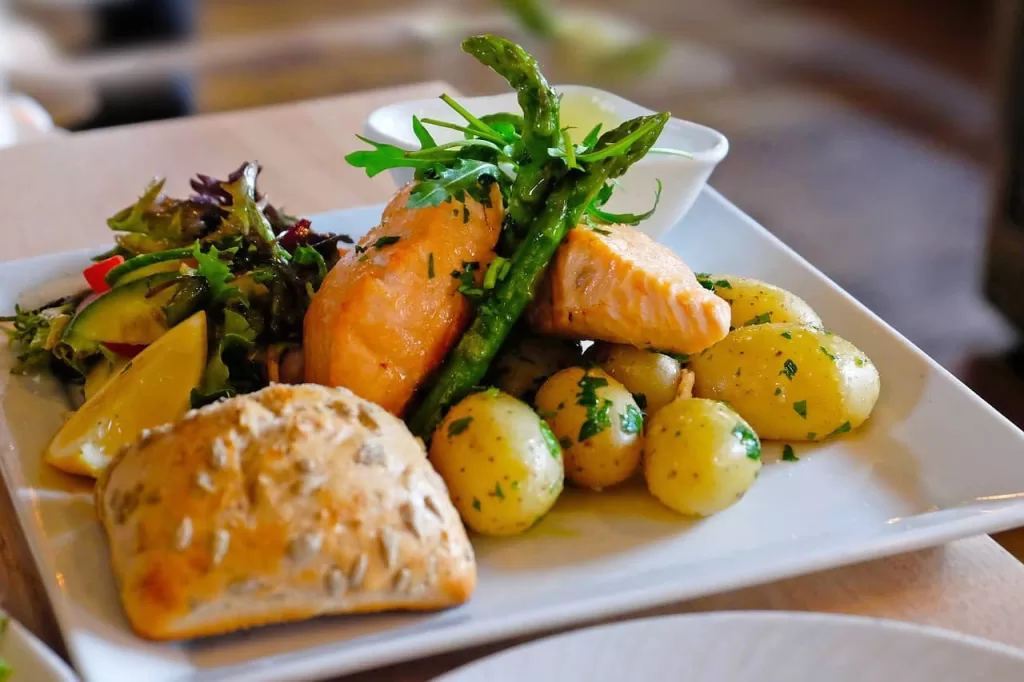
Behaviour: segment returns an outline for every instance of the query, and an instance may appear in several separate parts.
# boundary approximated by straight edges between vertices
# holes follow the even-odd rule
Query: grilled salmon
[[[370,231],[353,251],[343,255],[314,296],[304,320],[305,379],[309,382],[344,387],[400,416],[419,385],[441,362],[465,329],[471,314],[470,302],[458,291],[461,282],[451,275],[469,262],[478,262],[482,271],[493,257],[503,218],[500,191],[494,185],[488,207],[467,196],[464,203],[453,200],[431,208],[409,209],[406,205],[411,186],[404,188],[391,200],[383,214],[381,224]]]
[[[539,333],[570,338],[602,340],[670,352],[692,354],[707,348],[724,337],[729,332],[730,308],[727,302],[702,287],[689,267],[673,252],[637,229],[626,226],[609,225],[597,230],[584,226],[574,227],[558,250],[527,314],[531,325]]]

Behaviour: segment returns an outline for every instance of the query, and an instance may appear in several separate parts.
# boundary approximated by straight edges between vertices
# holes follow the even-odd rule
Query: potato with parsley
[[[453,407],[433,435],[430,450],[430,460],[447,485],[453,502],[467,526],[476,532],[489,535],[511,535],[525,531],[550,510],[563,489],[564,473],[560,446],[545,422],[526,404],[494,388],[469,396]]]
[[[533,399],[541,385],[552,375],[558,371],[578,363],[581,355],[579,342],[530,334],[526,334],[507,343],[496,359],[490,377],[490,383],[512,396],[529,402]]]
[[[737,413],[721,402],[701,399],[679,399],[664,408],[652,417],[648,425],[645,448],[644,473],[649,491],[666,506],[686,515],[706,517],[725,509],[741,499],[756,479],[762,466],[760,441],[754,431]]]
[[[819,440],[855,429],[868,418],[879,396],[880,382],[878,370],[867,356],[846,340],[823,329],[787,324],[764,324],[738,328],[717,344],[691,359],[689,366],[696,374],[694,396],[725,401],[753,426],[762,438],[796,441]]]
[[[597,364],[612,377],[622,383],[633,396],[639,408],[646,414],[651,415],[677,398],[682,376],[682,366],[679,360],[669,355],[627,345],[602,342],[596,342],[584,353],[584,358]]]
[[[730,327],[734,328],[765,323],[791,323],[812,326],[822,326],[822,320],[804,300],[792,293],[779,287],[756,279],[729,275],[709,274],[703,273],[696,276],[702,285],[730,303],[731,311]]]
[[[560,371],[547,380],[537,394],[535,404],[539,415],[546,420],[562,446],[566,477],[575,484],[597,490],[617,484],[631,477],[638,467],[642,454],[643,416],[632,395],[624,386],[602,370],[575,367]]]

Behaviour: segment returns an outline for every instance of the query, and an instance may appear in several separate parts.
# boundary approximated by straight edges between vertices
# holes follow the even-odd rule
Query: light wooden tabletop
[[[170,193],[185,193],[187,179],[198,171],[222,176],[246,159],[256,159],[265,164],[260,186],[292,213],[309,213],[384,201],[394,189],[386,175],[371,180],[345,163],[343,157],[358,144],[352,133],[361,131],[364,116],[379,105],[402,99],[434,96],[446,87],[438,82],[271,108],[84,133],[0,151],[0,261],[110,242],[104,220],[139,194],[150,175],[165,175]],[[725,609],[789,609],[870,615],[944,627],[1024,648],[1024,565],[988,537],[976,537],[923,552],[853,566],[663,608],[643,614]],[[0,492],[0,605],[61,653],[64,648],[6,492]],[[510,644],[504,644],[449,654],[346,678],[350,680],[422,680]]]

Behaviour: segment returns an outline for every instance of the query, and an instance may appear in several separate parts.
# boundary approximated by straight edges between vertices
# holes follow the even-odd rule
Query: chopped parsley
[[[543,412],[537,412],[537,414],[542,420],[553,419],[558,416],[558,411],[545,411]]]
[[[479,263],[475,261],[463,262],[461,271],[455,269],[451,274],[453,278],[459,279],[460,283],[457,291],[470,298],[478,298],[484,295],[484,290],[476,286],[476,281],[473,273],[480,269]]]
[[[782,388],[777,386],[774,393],[775,396],[778,396],[782,394]]]
[[[789,444],[785,444],[783,447],[782,460],[785,461],[793,461],[791,462],[799,461],[799,457],[795,455],[793,447]]]
[[[756,434],[744,423],[738,423],[732,430],[732,434],[740,441],[741,445],[745,448],[747,456],[751,459],[758,460],[761,454],[761,447],[760,442]]]
[[[581,442],[602,432],[611,427],[610,410],[613,404],[608,398],[602,399],[597,395],[597,389],[609,385],[606,378],[591,376],[587,371],[577,384],[581,390],[577,395],[577,404],[586,407],[586,419],[581,426],[577,440]]]
[[[493,494],[496,497],[503,500],[505,497],[504,493],[501,487],[500,482],[496,482],[495,487]]]
[[[473,499],[472,506],[477,512],[481,511],[481,503],[479,499],[475,497]]]
[[[798,370],[797,366],[791,359],[787,359],[784,363],[783,370],[779,372],[780,375],[784,375],[790,380],[792,380]]]
[[[560,459],[561,455],[561,448],[558,440],[546,422],[542,420],[539,423],[541,433],[549,452],[554,459]]]
[[[397,243],[402,238],[399,236],[384,236],[379,238],[374,242],[373,247],[379,249]]]
[[[567,436],[564,436],[558,440],[559,444],[563,450],[567,450],[573,446],[573,442],[571,438]]]
[[[760,314],[743,323],[741,326],[748,326],[764,324],[770,323],[772,314],[770,311],[766,313]]]
[[[447,432],[448,437],[451,438],[464,432],[473,420],[473,416],[466,416],[468,417],[461,418],[454,421],[449,424]]]
[[[808,440],[815,440],[816,436],[816,432],[808,432],[807,437]]]
[[[429,279],[433,279],[435,277],[434,256],[433,252],[430,252],[428,256],[428,268],[427,270]]]
[[[793,407],[794,411],[803,418],[806,419],[807,415],[807,400],[794,402]]]
[[[704,288],[710,291],[714,292],[718,289],[731,289],[731,283],[726,279],[713,280],[707,273],[700,273],[696,275],[698,283]]]
[[[595,232],[604,236],[609,236],[613,233],[609,230],[605,229],[594,226],[591,226],[591,230]]]
[[[642,410],[646,410],[647,406],[647,399],[644,393],[634,393],[633,396],[634,400],[637,404],[638,407]]]
[[[787,331],[781,333],[780,336],[788,340],[791,340],[792,338],[791,332],[787,330]]]
[[[863,367],[867,365],[867,359],[863,357],[859,356],[854,359],[855,366],[859,367]]]
[[[501,256],[496,256],[487,269],[483,283],[483,289],[488,290],[493,289],[499,281],[503,280],[507,275],[511,268],[511,261]]]
[[[831,353],[823,346],[819,346],[820,351],[830,359],[830,360],[835,361],[837,360],[837,356],[836,356]]]
[[[361,254],[365,252],[368,248],[360,245],[356,245],[354,248],[354,252],[357,254]]]
[[[641,431],[643,424],[643,416],[639,409],[633,405],[627,405],[624,414],[620,415],[620,423],[623,433],[628,434],[635,434]]]
[[[850,432],[852,427],[851,427],[851,422],[847,421],[828,434],[829,437],[844,434]]]

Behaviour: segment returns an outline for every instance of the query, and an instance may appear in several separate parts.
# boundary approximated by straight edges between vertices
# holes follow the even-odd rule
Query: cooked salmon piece
[[[408,209],[409,185],[391,199],[383,214],[381,224],[370,231],[351,252],[345,253],[327,276],[314,297],[304,319],[305,381],[331,386],[342,386],[400,416],[421,382],[439,366],[470,320],[470,303],[458,290],[461,282],[451,275],[469,262],[478,262],[482,271],[493,258],[503,216],[501,195],[495,184],[488,208],[467,196],[465,204],[453,200],[432,208]]]
[[[530,325],[539,333],[570,338],[600,340],[677,353],[694,354],[721,340],[729,332],[730,310],[728,303],[702,287],[689,267],[673,252],[636,228],[609,224],[597,230],[587,226],[578,226],[571,231],[557,252],[528,311]]]

